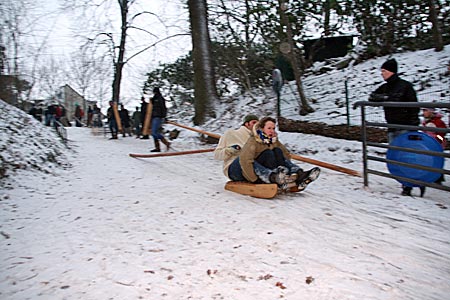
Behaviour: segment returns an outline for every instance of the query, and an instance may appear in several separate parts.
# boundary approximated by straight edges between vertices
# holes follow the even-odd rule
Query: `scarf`
[[[264,144],[268,144],[269,145],[273,143],[273,139],[269,137],[260,129],[258,129],[257,132],[259,137],[262,141]]]

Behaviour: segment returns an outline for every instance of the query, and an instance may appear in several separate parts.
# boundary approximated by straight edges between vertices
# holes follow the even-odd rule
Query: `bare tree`
[[[79,28],[82,21],[83,23],[84,33],[78,30],[79,37],[84,38],[85,42],[84,47],[88,47],[95,50],[96,55],[103,58],[109,57],[109,64],[112,70],[111,80],[112,94],[111,100],[117,102],[122,102],[121,95],[121,85],[125,66],[133,59],[152,48],[174,37],[182,35],[187,35],[189,33],[183,33],[159,36],[151,31],[154,27],[148,24],[157,22],[165,28],[165,21],[155,13],[141,9],[138,0],[117,0],[117,2],[109,1],[71,0],[66,0],[64,7],[78,13],[83,12],[83,15],[77,15],[77,21]],[[132,39],[133,35],[138,33],[144,33],[144,37],[140,36],[138,47],[132,48],[129,45],[130,40],[135,46],[137,41]],[[120,19],[120,28],[117,28],[117,8],[116,4],[118,4]],[[141,26],[136,25],[141,21]],[[143,21],[146,25],[142,26]]]
[[[37,77],[39,78],[40,84],[39,83],[40,94],[45,95],[49,98],[54,98],[56,93],[65,83],[65,74],[68,73],[66,64],[65,63],[65,59],[57,59],[53,57],[48,57],[50,58],[45,59],[43,64],[37,71]]]
[[[194,105],[195,109],[194,124],[198,125],[203,123],[206,115],[210,115],[213,116],[213,108],[218,99],[215,80],[214,69],[212,64],[211,49],[211,43],[209,35],[207,9],[207,5],[206,0],[188,0],[189,13],[190,17],[192,41],[193,47],[194,82]]]

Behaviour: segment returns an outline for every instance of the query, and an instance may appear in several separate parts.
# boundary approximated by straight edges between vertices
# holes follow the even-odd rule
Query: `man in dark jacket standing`
[[[166,116],[167,111],[164,97],[162,95],[159,88],[155,87],[153,90],[154,96],[150,100],[152,104],[151,125],[151,134],[154,140],[155,145],[155,149],[151,150],[151,152],[160,152],[160,147],[159,140],[165,144],[168,151],[170,147],[170,142],[166,140],[160,132],[161,126]]]
[[[412,84],[409,82],[400,78],[397,73],[398,69],[397,63],[395,59],[388,59],[381,67],[381,75],[386,82],[375,90],[369,97],[369,101],[380,102],[417,102],[417,96]],[[420,121],[418,116],[421,109],[414,107],[384,107],[385,119],[388,124],[394,124],[418,126]],[[396,137],[404,133],[408,132],[408,130],[402,129],[388,128],[388,140],[390,145]],[[411,195],[411,187],[403,186],[402,195]]]
[[[409,82],[400,78],[397,73],[398,69],[396,59],[388,59],[381,67],[381,75],[386,82],[375,90],[369,97],[369,101],[380,102],[417,102],[417,96],[412,84]],[[393,107],[384,107],[385,117],[387,124],[393,124],[408,125],[419,126],[419,108]],[[390,144],[398,135],[407,132],[407,130],[390,128],[388,130],[388,139]]]

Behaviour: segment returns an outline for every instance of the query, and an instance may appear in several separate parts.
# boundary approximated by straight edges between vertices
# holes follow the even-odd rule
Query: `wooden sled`
[[[225,186],[225,190],[227,190],[241,194],[264,199],[271,199],[275,197],[278,193],[278,185],[273,183],[269,184],[256,184],[248,182],[240,181],[228,181]],[[299,191],[298,187],[293,187],[289,189],[289,192],[297,192]]]

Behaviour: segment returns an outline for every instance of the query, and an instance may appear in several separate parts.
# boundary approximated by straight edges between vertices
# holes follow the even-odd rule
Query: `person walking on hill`
[[[113,101],[109,101],[109,105],[111,106],[107,109],[107,117],[109,126],[111,133],[111,138],[109,139],[118,139],[118,126],[114,113],[114,103]]]
[[[165,100],[160,91],[159,87],[155,87],[153,90],[154,96],[150,100],[152,104],[151,125],[151,134],[154,140],[155,148],[150,152],[160,152],[160,146],[159,141],[166,145],[166,150],[170,150],[170,142],[165,139],[161,132],[161,127],[163,122],[166,117],[167,111]]]
[[[75,111],[74,118],[75,116],[76,127],[81,127],[83,126],[82,121],[83,116],[84,118],[84,112],[83,110],[77,102],[75,105]]]
[[[119,114],[120,117],[123,130],[123,137],[126,137],[127,132],[130,135],[128,136],[132,136],[131,129],[130,119],[128,110],[125,108],[123,104],[121,104]]]
[[[369,101],[378,102],[417,102],[417,96],[412,84],[409,82],[400,78],[397,73],[398,69],[397,61],[394,59],[389,59],[381,65],[381,75],[386,82],[369,95]],[[418,116],[420,109],[415,107],[384,107],[385,119],[388,124],[394,124],[418,126],[420,121]],[[408,132],[408,130],[402,129],[388,128],[388,140],[390,145],[393,142],[395,138],[404,133]],[[411,195],[412,187],[402,186],[402,195],[409,196]]]
[[[252,114],[244,116],[243,123],[237,130],[233,129],[227,130],[224,134],[219,140],[219,142],[214,152],[214,158],[217,160],[223,160],[223,171],[224,175],[228,177],[228,169],[231,164],[238,156],[242,148],[252,134],[252,130],[254,126],[259,120],[257,116]]]
[[[133,123],[134,123],[136,138],[140,138],[141,132],[141,117],[142,119],[141,113],[138,106],[136,106],[132,116]]]

